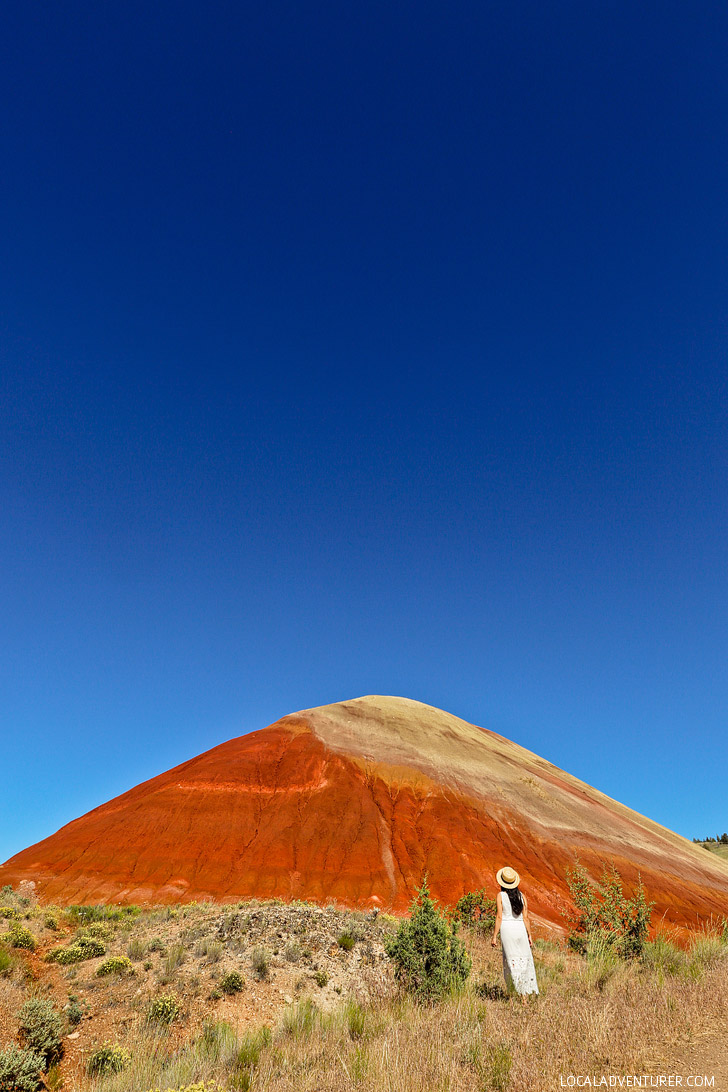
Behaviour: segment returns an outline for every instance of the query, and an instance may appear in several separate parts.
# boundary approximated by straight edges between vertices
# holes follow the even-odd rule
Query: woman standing
[[[527,994],[539,994],[531,949],[532,945],[531,931],[526,898],[519,890],[520,877],[514,869],[506,866],[498,871],[496,879],[501,889],[496,896],[497,915],[491,945],[496,947],[498,932],[501,937],[504,975],[507,985],[512,985],[525,1004]]]

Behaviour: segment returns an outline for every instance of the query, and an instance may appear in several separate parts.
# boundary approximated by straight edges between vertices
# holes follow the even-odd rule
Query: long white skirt
[[[507,986],[512,984],[518,994],[539,994],[532,954],[525,925],[522,920],[502,920],[500,933],[502,948],[504,974]]]

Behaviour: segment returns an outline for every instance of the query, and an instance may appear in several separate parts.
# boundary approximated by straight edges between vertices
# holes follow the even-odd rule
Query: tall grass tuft
[[[296,1039],[309,1036],[313,1030],[319,1017],[318,1010],[310,998],[305,998],[286,1009],[282,1024],[283,1031],[286,1035]]]

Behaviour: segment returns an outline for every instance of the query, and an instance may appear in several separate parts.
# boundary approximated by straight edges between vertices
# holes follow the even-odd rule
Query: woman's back
[[[522,914],[516,915],[513,911],[511,904],[510,898],[506,892],[502,891],[498,893],[501,901],[502,915],[503,921],[515,920],[520,921],[522,920]]]

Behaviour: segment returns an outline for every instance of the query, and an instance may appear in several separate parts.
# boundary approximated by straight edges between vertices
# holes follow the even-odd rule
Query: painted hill
[[[708,916],[728,914],[728,866],[715,856],[627,808],[509,740],[435,708],[402,698],[370,696],[292,714],[264,729],[230,741],[140,785],[73,822],[0,866],[0,884],[33,879],[44,902],[166,902],[249,897],[338,901],[351,906],[405,909],[425,868],[434,894],[449,905],[466,891],[484,885],[495,893],[495,869],[508,862],[519,869],[536,918],[559,923],[566,892],[564,873],[576,856],[596,875],[603,861],[613,861],[629,884],[640,872],[660,917],[687,927]]]

